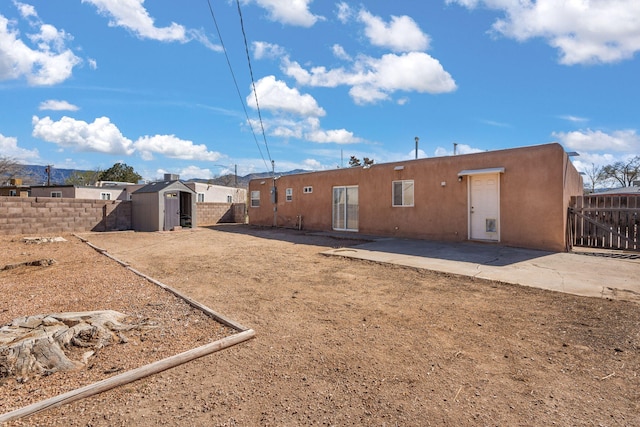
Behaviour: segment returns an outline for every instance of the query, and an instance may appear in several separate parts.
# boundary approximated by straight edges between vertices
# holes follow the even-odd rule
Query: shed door
[[[469,238],[473,240],[483,240],[500,241],[500,226],[499,209],[500,203],[499,180],[500,174],[483,174],[469,176],[469,205],[470,211],[469,216],[470,232]]]
[[[180,225],[180,200],[178,192],[165,192],[164,195],[164,231],[170,231],[175,227]]]

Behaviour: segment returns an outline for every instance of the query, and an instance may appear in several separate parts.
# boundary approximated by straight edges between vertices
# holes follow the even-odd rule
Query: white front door
[[[470,228],[469,233],[470,240],[482,240],[499,241],[500,239],[500,175],[496,174],[487,174],[473,175],[469,176],[469,224]]]

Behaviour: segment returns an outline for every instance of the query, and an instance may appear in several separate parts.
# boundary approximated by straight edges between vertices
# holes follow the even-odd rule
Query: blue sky
[[[456,142],[458,154],[556,142],[581,155],[572,160],[579,170],[640,155],[640,2],[636,0],[407,0],[346,2],[319,0],[239,0],[151,1],[129,0],[4,1],[0,2],[0,155],[29,164],[50,164],[57,168],[105,169],[117,162],[127,163],[148,180],[173,172],[184,178],[211,178],[237,169],[239,174],[270,171],[273,159],[276,171],[329,169],[348,164],[349,156],[369,157],[380,163],[415,158],[415,136],[419,137],[419,157],[450,155]],[[247,56],[238,8],[242,14],[251,67]],[[218,35],[209,4],[212,8],[222,39]]]

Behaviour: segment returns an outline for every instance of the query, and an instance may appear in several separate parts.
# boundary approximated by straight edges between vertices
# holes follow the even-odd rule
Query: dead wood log
[[[107,310],[101,311],[79,312],[29,316],[15,319],[10,323],[0,327],[0,378],[14,378],[20,382],[25,382],[34,377],[48,375],[58,371],[72,370],[82,367],[95,352],[114,342],[122,342],[121,331],[139,328],[140,324],[126,324],[122,323],[126,315],[117,311]],[[73,346],[88,349],[81,361],[71,360],[67,355]]]

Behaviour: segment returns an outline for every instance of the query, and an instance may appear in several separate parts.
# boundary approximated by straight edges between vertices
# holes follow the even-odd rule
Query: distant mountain
[[[50,172],[50,177],[49,177],[45,166],[35,165],[23,165],[21,176],[25,185],[47,185],[49,179],[51,185],[61,185],[65,183],[66,179],[70,177],[75,172],[86,172],[82,170],[68,169],[59,169],[52,166]]]
[[[216,185],[229,186],[235,186],[243,188],[247,188],[250,180],[255,179],[263,179],[273,177],[269,171],[264,173],[254,173],[243,176],[238,175],[237,177],[233,174],[229,174],[210,179],[202,178],[190,179],[190,181],[209,183]],[[32,165],[23,165],[22,181],[27,185],[47,185],[48,175],[46,171],[46,166]],[[50,185],[62,185],[75,172],[88,172],[84,170],[68,169],[59,169],[52,166],[50,174]],[[276,172],[276,176],[286,175],[309,172],[311,171],[299,169],[283,172]]]

